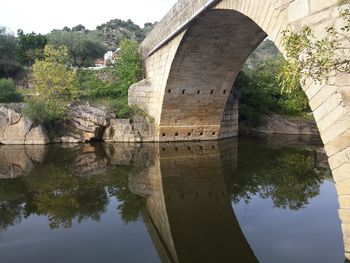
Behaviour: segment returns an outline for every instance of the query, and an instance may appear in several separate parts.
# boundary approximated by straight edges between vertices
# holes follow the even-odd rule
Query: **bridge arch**
[[[304,25],[308,25],[321,37],[327,25],[340,23],[337,0],[179,0],[143,42],[141,48],[145,71],[145,79],[129,89],[129,103],[137,105],[154,117],[155,132],[153,141],[213,140],[237,135],[238,128],[237,119],[237,106],[234,96],[230,91],[241,66],[257,45],[268,35],[283,53],[282,40],[282,30],[289,28],[296,31]],[[340,200],[340,216],[343,224],[343,232],[350,237],[350,88],[350,74],[332,77],[335,86],[318,85],[310,81],[303,88],[307,96],[325,146]],[[350,244],[346,244],[347,257],[350,257]]]

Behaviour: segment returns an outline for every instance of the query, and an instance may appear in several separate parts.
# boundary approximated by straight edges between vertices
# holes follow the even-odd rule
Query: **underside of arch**
[[[238,74],[242,65],[258,45],[268,36],[256,23],[246,16],[236,11],[215,9],[207,11],[199,17],[194,22],[187,30],[179,46],[170,70],[164,95],[159,126],[159,138],[163,141],[196,140],[214,140],[219,138],[230,137],[237,135],[238,127],[237,118],[234,118],[234,96],[231,92],[234,81]],[[224,114],[225,108],[227,114]]]

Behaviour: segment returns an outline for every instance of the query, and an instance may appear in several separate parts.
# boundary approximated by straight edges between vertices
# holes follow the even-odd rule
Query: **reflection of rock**
[[[131,189],[137,193],[146,197],[146,210],[143,214],[146,224],[156,248],[163,262],[258,262],[244,236],[235,217],[230,201],[230,197],[227,191],[223,174],[223,168],[231,165],[226,165],[226,162],[235,163],[236,152],[219,149],[219,142],[205,142],[203,143],[184,143],[160,144],[156,149],[156,157],[153,165],[149,166],[147,172],[131,176],[129,182]],[[232,158],[227,157],[230,153],[234,154]],[[224,158],[220,158],[222,153],[226,153]],[[226,145],[233,141],[225,141]],[[225,148],[225,144],[221,145]]]
[[[27,174],[33,169],[35,164],[43,161],[45,156],[46,150],[45,146],[33,145],[34,146],[28,145],[26,146],[22,145],[10,146],[0,145],[0,179],[5,179],[16,178]]]
[[[24,104],[0,104],[0,143],[5,144],[28,144],[32,145],[39,144],[45,144],[49,143],[49,140],[45,130],[41,125],[34,126],[32,121],[26,117],[24,117],[21,113],[24,107]]]
[[[261,133],[266,134],[279,134],[302,135],[312,135],[319,136],[318,128],[315,121],[309,121],[296,118],[291,118],[277,114],[273,114],[265,118],[266,123],[260,127],[254,128],[247,127],[244,122],[240,124],[240,133],[243,134]]]
[[[72,168],[71,170],[73,175],[83,177],[89,177],[93,176],[100,175],[106,172],[108,161],[106,157],[98,156],[97,156],[94,148],[90,146],[91,150],[92,151],[87,151],[86,149],[82,149],[84,150],[80,155],[76,156],[76,157],[72,164]]]

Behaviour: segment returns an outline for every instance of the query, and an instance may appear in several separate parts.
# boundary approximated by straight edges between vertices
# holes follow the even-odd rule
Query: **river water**
[[[291,262],[344,263],[344,244],[338,212],[337,194],[320,141],[305,137],[281,136],[272,136],[263,138],[245,138],[208,142],[151,144],[112,144],[29,146],[0,146],[0,263],[77,262],[263,262],[270,263]]]

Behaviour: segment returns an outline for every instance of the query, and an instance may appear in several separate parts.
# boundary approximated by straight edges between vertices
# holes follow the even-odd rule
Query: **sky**
[[[34,32],[39,33],[47,33],[54,29],[61,29],[65,26],[72,27],[82,23],[88,29],[94,29],[99,25],[113,19],[117,18],[125,20],[130,19],[141,26],[146,22],[152,22],[159,21],[176,2],[178,0],[84,0],[5,0],[1,3],[0,14],[0,26],[4,26],[10,31],[15,32],[20,28],[26,33]]]

